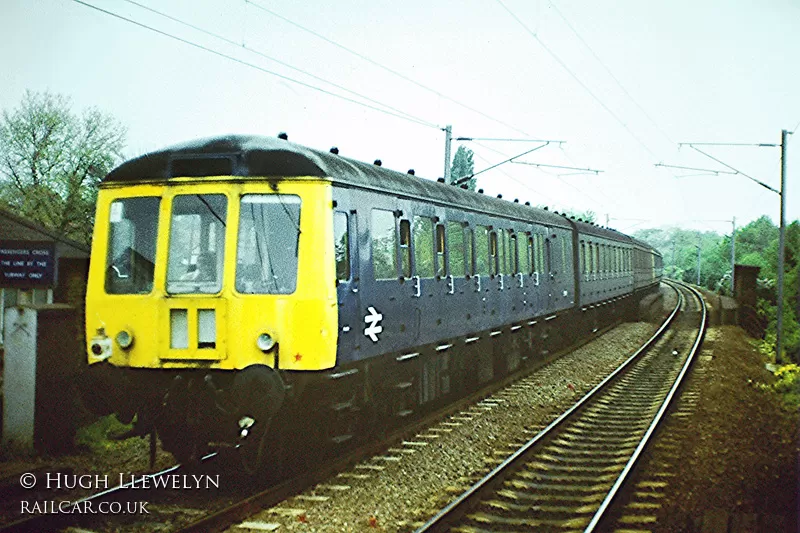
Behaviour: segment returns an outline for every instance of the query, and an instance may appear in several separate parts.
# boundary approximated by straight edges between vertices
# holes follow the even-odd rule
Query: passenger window
[[[598,244],[598,271],[601,275],[601,278],[605,270],[605,245],[601,244]]]
[[[371,235],[373,270],[375,280],[388,279],[392,279],[397,277],[396,253],[396,240],[395,217],[393,212],[387,210],[373,209],[371,215]]]
[[[466,276],[475,275],[475,258],[473,244],[473,232],[471,228],[465,227],[464,230],[464,236],[465,264]]]
[[[498,240],[496,232],[493,231],[489,233],[489,255],[490,271],[490,275],[495,275],[499,272],[498,257]]]
[[[497,273],[506,273],[506,266],[507,262],[506,258],[507,254],[507,240],[506,233],[502,230],[497,231]]]
[[[487,227],[483,226],[478,226],[475,233],[476,266],[477,274],[484,275],[488,275],[490,272],[489,259],[489,231]]]
[[[538,271],[541,273],[546,273],[547,269],[545,263],[545,254],[544,239],[542,235],[536,235],[537,243],[537,257]]]
[[[518,269],[518,256],[517,239],[516,235],[509,230],[509,242],[508,269],[507,273],[513,275],[517,273]]]
[[[435,240],[436,252],[436,276],[441,277],[445,275],[445,236],[444,225],[440,224],[436,224],[436,236]]]
[[[553,275],[552,254],[552,244],[550,238],[544,238],[544,244],[546,249],[545,256],[545,262],[544,269],[547,274]]]
[[[348,224],[348,218],[346,213],[342,212],[334,212],[334,245],[336,268],[337,281],[348,281],[350,277],[349,243]]]
[[[452,221],[447,223],[447,242],[449,254],[448,253],[449,260],[448,271],[451,275],[460,276],[465,274],[465,240],[464,229],[461,223]]]
[[[434,276],[433,245],[433,223],[430,218],[422,217],[414,217],[413,232],[414,252],[416,275],[425,278],[430,278]]]
[[[581,240],[579,251],[579,264],[580,272],[586,274],[585,242]]]
[[[527,250],[528,260],[529,274],[533,274],[536,270],[535,259],[535,252],[534,237],[529,234],[527,241]]]
[[[409,220],[405,219],[401,219],[399,224],[400,230],[400,244],[401,266],[401,276],[405,278],[411,277],[411,249],[410,245],[411,239],[411,229]]]

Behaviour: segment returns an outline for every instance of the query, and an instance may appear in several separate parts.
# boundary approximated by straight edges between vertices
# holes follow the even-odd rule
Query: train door
[[[547,313],[553,312],[557,307],[558,296],[556,292],[557,287],[556,278],[558,274],[556,268],[554,261],[554,252],[557,245],[556,240],[552,232],[548,231],[548,233],[544,240],[544,247],[545,277],[547,300]]]
[[[446,294],[447,282],[444,278],[443,248],[444,240],[444,233],[439,231],[439,218],[430,206],[414,205],[413,215],[410,219],[410,241],[413,266],[411,280],[412,284],[408,309],[416,313],[412,333],[418,344],[426,344],[441,335],[437,329],[442,322],[442,302]],[[401,239],[404,239],[404,229],[401,227]],[[438,248],[441,243],[441,255]],[[440,244],[438,236],[442,239]]]
[[[572,306],[575,300],[574,293],[574,279],[573,260],[571,240],[568,240],[569,234],[561,228],[552,231],[553,248],[552,250],[555,276],[554,283],[554,293],[556,297],[555,305],[559,309],[564,309]]]
[[[411,267],[410,224],[411,207],[410,202],[383,194],[378,194],[367,191],[352,191],[353,205],[366,206],[359,211],[359,246],[361,267],[359,291],[360,317],[355,350],[357,359],[362,359],[401,350],[414,345],[414,332],[419,330],[418,314],[415,310],[419,300],[417,279],[412,279]]]
[[[343,189],[334,189],[334,201],[336,206],[333,211],[334,251],[335,255],[338,311],[338,327],[337,364],[355,360],[354,351],[361,328],[359,284],[360,286],[360,269],[358,249],[358,211],[351,208],[355,205],[350,201],[350,191]]]

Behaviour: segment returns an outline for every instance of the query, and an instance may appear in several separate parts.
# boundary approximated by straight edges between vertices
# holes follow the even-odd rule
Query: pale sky
[[[800,0],[735,1],[709,0],[632,1],[514,0],[279,2],[275,0],[84,0],[89,4],[164,32],[158,33],[70,0],[3,0],[0,4],[0,109],[15,108],[26,89],[69,95],[76,111],[93,105],[117,117],[128,129],[126,155],[131,157],[178,142],[220,134],[289,134],[289,140],[324,150],[337,145],[342,155],[368,161],[380,158],[386,167],[433,179],[443,174],[445,124],[452,124],[454,137],[563,140],[518,159],[525,162],[603,170],[600,174],[576,174],[569,170],[509,163],[478,176],[478,184],[486,193],[548,206],[552,209],[593,210],[601,223],[626,231],[669,224],[728,233],[734,216],[738,227],[764,214],[778,221],[779,197],[740,174],[695,175],[699,172],[656,167],[656,163],[727,171],[731,170],[678,142],[780,143],[780,129],[793,130],[800,121]],[[780,148],[707,146],[699,149],[775,189],[779,188]],[[477,171],[535,147],[536,143],[483,141],[462,143],[474,151]],[[800,217],[800,131],[789,139],[787,153],[787,221]],[[335,93],[406,118],[399,118],[328,94]],[[224,55],[228,58],[168,37],[166,33]],[[328,93],[278,77],[275,73],[314,86]],[[153,8],[198,30],[145,9]]]

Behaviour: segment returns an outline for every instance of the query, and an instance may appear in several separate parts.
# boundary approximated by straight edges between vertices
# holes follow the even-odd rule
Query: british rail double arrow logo
[[[364,317],[364,322],[370,325],[364,329],[364,335],[369,337],[373,342],[377,342],[378,338],[377,334],[381,333],[383,328],[379,324],[383,318],[382,314],[378,313],[374,307],[370,306],[368,308],[369,314]]]

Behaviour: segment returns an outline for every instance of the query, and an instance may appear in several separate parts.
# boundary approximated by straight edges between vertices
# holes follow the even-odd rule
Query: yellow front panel
[[[330,182],[316,179],[295,179],[270,183],[251,180],[230,181],[204,178],[198,185],[198,180],[174,180],[167,186],[145,185],[105,188],[99,194],[87,298],[87,338],[90,348],[99,328],[111,339],[123,328],[134,335],[134,344],[125,351],[112,341],[111,363],[118,366],[161,368],[183,368],[194,367],[236,369],[259,363],[274,366],[276,352],[280,369],[315,370],[334,367],[337,333],[337,312]],[[290,294],[239,294],[235,289],[239,204],[243,194],[273,194],[298,195],[301,199],[296,290]],[[166,285],[171,206],[175,195],[224,194],[227,199],[222,290],[214,294],[166,294]],[[161,196],[152,291],[148,294],[106,294],[105,281],[109,234],[109,211],[113,199],[133,196]],[[266,332],[277,341],[277,348],[265,354],[256,345],[257,337]],[[89,351],[89,363],[100,360]]]

